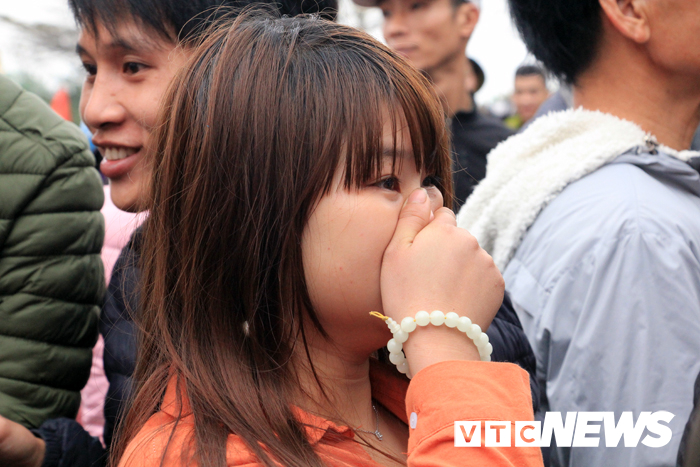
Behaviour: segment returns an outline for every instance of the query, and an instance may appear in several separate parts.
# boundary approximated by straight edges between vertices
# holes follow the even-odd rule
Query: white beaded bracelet
[[[436,310],[431,313],[424,311],[417,312],[414,318],[405,316],[400,325],[394,320],[375,311],[369,313],[371,315],[383,319],[387,324],[394,337],[388,341],[387,347],[390,353],[390,361],[397,366],[397,369],[411,379],[412,375],[403,351],[403,344],[408,338],[409,334],[419,326],[426,326],[430,324],[437,326],[444,324],[450,328],[456,328],[467,335],[474,343],[478,349],[481,361],[490,361],[493,348],[486,333],[482,331],[479,325],[475,324],[467,317],[461,317],[452,311],[445,314],[441,311]]]

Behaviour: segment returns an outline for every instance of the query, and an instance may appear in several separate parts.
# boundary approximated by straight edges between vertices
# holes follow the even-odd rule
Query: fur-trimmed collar
[[[503,271],[519,246],[526,232],[543,209],[567,186],[615,159],[620,155],[636,147],[652,150],[658,147],[659,151],[684,161],[699,155],[693,151],[677,151],[657,144],[654,138],[635,124],[601,112],[578,109],[551,113],[538,119],[523,133],[516,135],[501,143],[489,154],[486,178],[478,185],[457,216],[457,225],[470,231],[485,250],[491,254],[497,266]]]

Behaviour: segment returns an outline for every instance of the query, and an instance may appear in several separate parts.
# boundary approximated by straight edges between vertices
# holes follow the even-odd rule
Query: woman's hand
[[[0,416],[0,465],[7,467],[41,467],[44,459],[45,451],[45,443],[41,438],[37,438],[33,433],[23,426],[17,423]]]
[[[400,323],[405,316],[413,316],[419,310],[453,312],[461,316],[466,316],[486,331],[502,302],[504,291],[504,281],[492,259],[478,244],[475,238],[467,231],[457,227],[454,212],[444,207],[432,213],[426,191],[421,188],[412,192],[401,212],[395,233],[385,252],[381,272],[381,290],[384,313]],[[428,326],[415,329],[403,347],[413,375],[428,365],[448,360],[480,360],[477,348],[465,334],[445,326]]]

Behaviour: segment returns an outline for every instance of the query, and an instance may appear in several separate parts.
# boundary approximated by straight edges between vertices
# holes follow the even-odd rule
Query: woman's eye
[[[135,74],[141,71],[145,68],[145,65],[139,63],[133,62],[128,62],[123,65],[123,69],[124,73],[129,74]]]
[[[415,2],[410,5],[410,9],[413,10],[417,10],[422,8],[425,4],[426,3],[420,2]]]
[[[376,183],[375,186],[384,189],[395,191],[399,189],[399,182],[397,178],[392,176],[393,177],[388,177],[381,180]]]
[[[430,175],[432,176],[427,176],[423,181],[423,186],[426,187],[438,187],[440,184],[439,176],[438,178],[436,175]]]

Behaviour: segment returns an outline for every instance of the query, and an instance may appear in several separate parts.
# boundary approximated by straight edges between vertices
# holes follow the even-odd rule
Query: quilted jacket
[[[0,414],[27,427],[38,427],[44,420],[60,417],[75,417],[80,403],[80,391],[87,381],[91,364],[91,350],[97,339],[99,309],[104,296],[104,273],[100,255],[104,234],[104,223],[100,210],[103,203],[102,185],[85,138],[76,126],[62,119],[37,97],[0,75]]]

